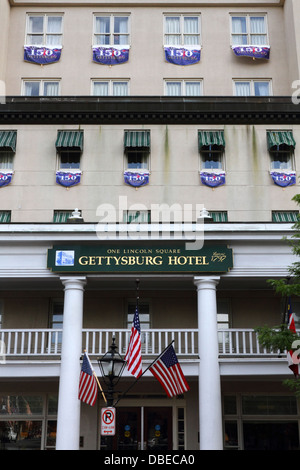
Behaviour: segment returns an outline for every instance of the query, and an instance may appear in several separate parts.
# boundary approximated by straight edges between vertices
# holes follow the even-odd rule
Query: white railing
[[[11,358],[16,357],[20,359],[25,358],[59,358],[61,353],[62,330],[46,329],[2,329],[0,333],[0,357]],[[142,332],[142,351],[145,356],[154,357],[161,352],[173,341],[177,356],[198,359],[198,329],[165,329],[161,330],[155,329],[150,329]],[[232,356],[246,357],[253,356],[278,356],[279,351],[270,351],[260,345],[254,330],[250,329],[228,329],[219,331],[219,357]],[[130,337],[130,330],[124,329],[83,329],[82,349],[87,351],[90,356],[95,358],[104,354],[109,348],[114,337],[120,354],[124,356]]]

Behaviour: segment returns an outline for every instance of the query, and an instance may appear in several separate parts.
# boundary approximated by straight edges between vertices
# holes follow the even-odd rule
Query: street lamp
[[[112,343],[109,350],[102,357],[97,359],[101,374],[103,378],[104,382],[108,389],[107,396],[107,405],[112,407],[113,403],[113,396],[115,387],[119,381],[124,369],[126,362],[120,355],[118,352],[118,349],[115,343],[115,337],[112,338]]]

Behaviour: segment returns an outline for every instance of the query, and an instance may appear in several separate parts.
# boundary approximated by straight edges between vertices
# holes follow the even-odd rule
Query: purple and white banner
[[[113,46],[115,47],[109,46],[93,46],[93,61],[105,65],[115,65],[127,62],[129,59],[129,46]]]
[[[267,61],[270,57],[270,46],[254,46],[250,45],[252,46],[232,46],[232,49],[236,56],[245,56],[257,59],[267,59]]]
[[[201,183],[211,187],[216,187],[225,184],[225,173],[214,173],[206,172],[202,172],[200,173]]]
[[[139,187],[145,185],[149,183],[149,173],[135,172],[136,173],[132,172],[127,171],[129,172],[124,172],[124,181],[125,183],[135,187]]]
[[[54,63],[60,60],[61,54],[61,46],[52,47],[36,46],[28,46],[24,45],[24,60],[29,62],[34,63],[41,65],[45,65],[49,64]]]
[[[166,61],[176,65],[191,65],[199,62],[201,57],[201,47],[199,46],[184,47],[164,46],[165,57]]]
[[[0,172],[0,187],[6,186],[7,185],[11,183],[13,174],[12,172]]]
[[[275,172],[274,171],[270,173],[273,180],[275,184],[281,186],[281,187],[285,187],[290,186],[296,184],[296,174],[293,172],[289,173]]]
[[[81,177],[81,172],[75,172],[77,173],[58,171],[60,172],[56,172],[56,183],[57,183],[65,187],[68,187],[76,185],[80,183]]]

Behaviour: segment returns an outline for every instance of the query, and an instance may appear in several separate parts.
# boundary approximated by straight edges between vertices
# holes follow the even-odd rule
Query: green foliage
[[[299,337],[292,332],[291,332],[286,324],[283,324],[272,328],[265,326],[256,328],[255,331],[257,334],[259,343],[263,346],[274,352],[278,351],[282,352],[291,349],[291,346],[294,340]]]

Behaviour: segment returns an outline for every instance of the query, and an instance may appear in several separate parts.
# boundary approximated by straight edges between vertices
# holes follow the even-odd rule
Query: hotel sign
[[[48,256],[47,267],[54,272],[65,273],[146,273],[154,272],[159,273],[178,273],[227,272],[233,267],[233,259],[232,250],[225,245],[211,246],[205,246],[199,250],[186,250],[184,246],[172,245],[168,246],[152,245],[143,246],[96,244],[98,245],[62,246],[56,246],[48,250]]]

